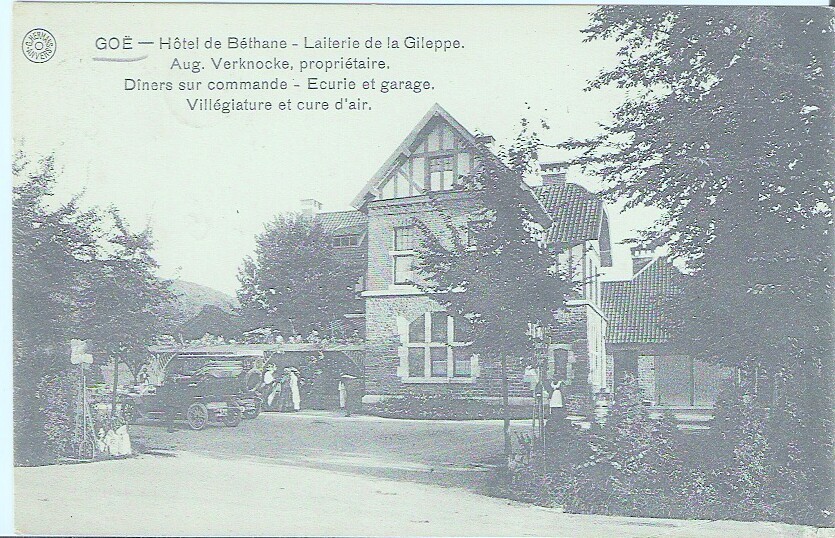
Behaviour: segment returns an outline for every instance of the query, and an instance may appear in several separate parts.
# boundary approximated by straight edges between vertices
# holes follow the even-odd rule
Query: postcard
[[[15,531],[26,535],[527,536],[822,536],[833,530],[833,294],[832,277],[833,12],[825,7],[81,3],[21,2],[13,5],[12,166],[14,485]]]

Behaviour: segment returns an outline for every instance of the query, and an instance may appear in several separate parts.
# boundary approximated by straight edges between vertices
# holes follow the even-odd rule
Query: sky
[[[59,45],[54,59],[39,65],[13,56],[13,144],[33,158],[53,152],[61,169],[56,202],[81,192],[83,205],[116,206],[134,227],[152,226],[161,276],[189,280],[234,295],[241,261],[253,253],[255,236],[276,213],[300,210],[300,199],[315,198],[328,210],[343,210],[433,104],[439,103],[469,130],[493,135],[499,143],[510,141],[518,130],[520,117],[545,118],[552,128],[542,134],[548,144],[595,135],[622,98],[617,90],[584,91],[588,81],[615,61],[616,43],[582,43],[590,9],[582,6],[455,6],[238,6],[208,5],[195,12],[184,5],[159,5],[150,10],[128,4],[86,6],[83,18],[68,5],[17,4],[14,37],[35,26],[50,29]],[[176,52],[147,47],[148,57],[136,62],[94,61],[96,57],[126,58],[139,52],[96,50],[96,36],[128,36],[156,41],[162,36],[206,37],[255,36],[298,39],[424,36],[433,39],[459,39],[465,48],[446,52],[390,50],[269,51],[263,54],[296,60],[305,57],[373,56],[391,62],[384,78],[432,81],[433,91],[361,94],[372,105],[369,112],[282,112],[226,114],[188,111],[185,97],[253,97],[215,92],[124,91],[125,77],[150,81],[200,81],[273,78],[207,69],[198,75],[169,69],[173,60],[251,57],[229,51]],[[617,243],[652,222],[655,211],[639,209],[622,215],[617,207],[609,207],[613,241]],[[272,95],[273,101],[326,99],[358,93],[292,90]],[[631,272],[628,249],[616,247],[610,278],[627,278]],[[567,178],[596,191],[600,182],[571,168]],[[322,78],[365,78],[365,74],[310,74]],[[566,157],[546,149],[543,161]],[[295,72],[292,79],[304,82],[308,75]]]

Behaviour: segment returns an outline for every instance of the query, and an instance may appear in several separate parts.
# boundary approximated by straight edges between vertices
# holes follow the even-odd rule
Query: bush
[[[53,461],[63,457],[69,457],[77,454],[81,433],[76,423],[76,414],[79,409],[78,400],[80,376],[76,370],[68,370],[44,377],[38,385],[36,394],[38,409],[44,433],[44,446],[40,447],[46,460]]]
[[[815,501],[826,492],[832,477],[812,475],[805,463],[814,451],[831,451],[831,447],[810,447],[805,429],[809,427],[788,401],[767,408],[753,395],[733,386],[719,396],[710,431],[684,433],[678,430],[674,417],[666,415],[659,418],[642,404],[635,380],[626,380],[603,425],[594,423],[588,431],[572,427],[567,423],[548,429],[543,462],[534,457],[512,469],[505,488],[494,488],[505,496],[518,500],[547,505],[561,505],[568,512],[614,515],[706,519],[773,520],[799,524],[831,525],[832,514]]]
[[[592,427],[588,436],[590,457],[570,479],[569,494],[565,496],[566,510],[634,516],[681,517],[687,515],[687,483],[690,476],[678,454],[677,447],[679,433],[672,417],[664,416],[660,419],[652,417],[648,408],[644,405],[636,380],[630,379],[622,385],[616,401],[611,408],[604,425]]]
[[[391,418],[464,420],[473,419],[501,418],[501,408],[489,406],[477,401],[463,397],[444,394],[411,394],[407,395],[384,398],[381,402],[367,406],[370,414]]]
[[[637,382],[633,378],[624,383],[603,424],[592,423],[590,429],[575,428],[568,421],[549,422],[546,434],[546,444],[542,463],[535,456],[527,463],[514,468],[508,481],[510,492],[505,496],[545,505],[560,505],[568,512],[615,515],[688,518],[706,517],[710,512],[715,494],[705,474],[698,465],[688,465],[683,434],[678,431],[674,418],[670,416],[657,417],[643,404]]]

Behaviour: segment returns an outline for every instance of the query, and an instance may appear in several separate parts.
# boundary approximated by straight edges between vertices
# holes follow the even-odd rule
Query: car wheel
[[[260,413],[262,408],[261,402],[255,402],[255,409],[248,409],[244,412],[243,417],[247,419],[253,419],[257,417]]]
[[[226,425],[230,427],[237,427],[240,423],[242,419],[241,412],[238,410],[229,410],[228,414],[224,418],[223,420]]]
[[[202,430],[207,425],[209,418],[209,411],[205,404],[199,403],[193,403],[188,408],[186,414],[186,419],[189,425],[192,430]]]
[[[126,402],[122,408],[122,415],[124,419],[127,424],[135,424],[137,419],[137,414],[136,405],[132,402]]]

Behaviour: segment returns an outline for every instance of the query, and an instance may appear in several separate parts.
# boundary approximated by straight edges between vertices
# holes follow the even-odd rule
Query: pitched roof
[[[477,144],[475,137],[436,102],[429,110],[408,135],[357,195],[351,205],[360,209],[366,202],[368,197],[386,177],[403,154],[408,152],[410,147],[417,141],[425,127],[436,117],[440,117],[452,127],[454,131],[468,143],[474,146]]]
[[[367,228],[367,216],[361,212],[356,210],[320,213],[315,216],[315,221],[320,224],[325,232],[334,235],[364,234]]]
[[[630,280],[602,282],[602,297],[601,306],[608,320],[606,341],[612,343],[662,343],[668,340],[669,334],[663,323],[662,308],[663,302],[677,293],[684,276],[665,256],[652,261]]]
[[[436,102],[428,111],[394,152],[390,156],[352,201],[352,206],[361,210],[369,200],[374,198],[377,193],[378,186],[386,179],[404,155],[408,155],[410,150],[420,137],[425,135],[425,130],[430,123],[437,118],[447,123],[457,135],[461,137],[465,143],[474,148],[488,149],[482,154],[497,166],[511,174],[516,176],[495,154],[477,141],[475,136],[471,133]],[[527,199],[530,203],[529,208],[536,219],[543,223],[549,223],[550,217],[534,195]],[[532,189],[518,175],[519,188],[532,194]]]
[[[602,199],[581,186],[573,183],[565,183],[557,185],[545,185],[533,187],[533,191],[552,218],[553,223],[548,232],[547,241],[565,244],[574,244],[587,240],[599,239],[605,215]]]

